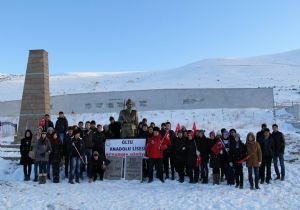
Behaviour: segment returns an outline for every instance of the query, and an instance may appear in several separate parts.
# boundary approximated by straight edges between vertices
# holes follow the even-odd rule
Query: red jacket
[[[157,136],[153,136],[148,138],[147,141],[146,150],[149,158],[163,158],[163,151],[167,149],[167,145],[168,143],[167,139],[163,139],[160,134]]]

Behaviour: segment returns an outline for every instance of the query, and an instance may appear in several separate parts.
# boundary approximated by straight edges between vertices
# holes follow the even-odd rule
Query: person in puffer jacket
[[[151,183],[153,180],[153,168],[155,164],[157,168],[157,174],[161,182],[164,182],[163,173],[162,163],[163,159],[163,153],[167,148],[168,143],[169,139],[165,138],[163,138],[160,134],[160,130],[158,127],[154,127],[153,132],[153,136],[148,138],[146,148],[147,154],[149,158],[149,178],[148,183]]]

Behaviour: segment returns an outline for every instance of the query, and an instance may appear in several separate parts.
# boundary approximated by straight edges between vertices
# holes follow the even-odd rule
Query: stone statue
[[[128,107],[120,112],[118,121],[121,123],[121,138],[135,138],[137,134],[138,124],[138,115],[136,110],[132,110],[133,103],[131,99],[128,99],[126,103],[126,107]]]

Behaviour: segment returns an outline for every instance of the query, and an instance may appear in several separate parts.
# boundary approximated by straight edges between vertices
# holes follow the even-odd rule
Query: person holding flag
[[[200,156],[199,144],[193,137],[193,132],[194,131],[190,130],[188,132],[188,139],[186,143],[187,155],[187,164],[188,174],[190,179],[189,183],[198,183],[199,179],[199,164],[197,164],[197,157]]]
[[[210,143],[211,147],[210,158],[210,166],[213,170],[213,182],[214,186],[215,184],[219,185],[220,181],[220,177],[221,159],[221,154],[219,154],[223,151],[224,147],[221,141],[221,134],[219,134],[216,136],[214,131],[211,131],[209,134]]]
[[[235,179],[236,183],[236,188],[244,189],[243,188],[243,162],[241,162],[247,155],[247,153],[245,145],[240,139],[240,135],[237,133],[235,134],[234,135],[234,141],[231,142],[230,149],[230,153],[231,159],[233,162]]]

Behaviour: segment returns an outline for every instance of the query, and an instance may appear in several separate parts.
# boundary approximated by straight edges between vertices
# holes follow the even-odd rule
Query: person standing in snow
[[[55,126],[55,130],[57,134],[58,134],[60,139],[62,142],[63,144],[64,137],[66,134],[66,132],[68,128],[68,121],[66,117],[65,117],[63,112],[61,110],[59,113],[59,117],[57,119]]]
[[[52,122],[49,114],[45,114],[44,120],[43,131],[47,132],[49,127],[54,128],[54,126],[53,122]]]
[[[199,141],[198,143],[193,137],[193,131],[189,130],[188,133],[188,140],[186,141],[187,157],[187,166],[189,178],[190,179],[189,183],[198,183],[199,179],[199,166],[196,165],[197,156],[200,155]]]
[[[69,147],[70,161],[70,167],[69,182],[70,184],[74,184],[74,176],[76,182],[79,183],[79,179],[80,163],[83,162],[83,164],[86,164],[85,160],[83,159],[84,153],[84,143],[82,139],[80,137],[80,131],[77,129],[73,131],[74,136],[71,140]]]
[[[172,151],[174,156],[174,160],[175,168],[179,176],[179,182],[182,183],[184,182],[184,170],[186,155],[186,148],[185,141],[183,137],[183,134],[181,130],[179,130],[172,146]]]
[[[274,141],[274,155],[273,159],[275,171],[277,176],[275,179],[275,180],[279,180],[283,181],[285,176],[285,170],[284,159],[285,141],[284,135],[279,131],[278,130],[278,126],[277,124],[273,124],[272,127],[273,131],[272,133],[272,137]],[[281,170],[281,175],[278,168],[278,159],[279,159]]]
[[[231,142],[229,138],[229,132],[226,130],[222,132],[222,141],[225,147],[222,155],[221,156],[222,167],[224,171],[225,169],[225,176],[227,180],[227,185],[233,185],[234,183],[234,174],[233,163],[231,159],[230,158],[230,148]],[[221,178],[222,180],[222,177]]]
[[[21,155],[20,164],[23,165],[24,179],[24,181],[29,181],[30,179],[31,169],[33,161],[29,156],[29,153],[31,149],[31,143],[33,134],[32,134],[31,130],[26,130],[25,133],[25,135],[23,139],[21,139],[20,150]]]
[[[54,131],[53,136],[50,140],[52,151],[50,155],[50,161],[52,166],[53,182],[55,183],[59,183],[60,179],[59,175],[59,171],[60,163],[62,158],[63,150],[63,145],[60,139],[58,138],[60,138],[56,132],[55,133]]]
[[[216,136],[214,131],[212,131],[209,133],[210,149],[210,158],[209,165],[213,170],[213,182],[214,186],[215,184],[219,185],[220,180],[220,176],[221,160],[220,156],[221,156],[220,152],[214,152],[212,149],[213,147],[221,141],[221,134],[219,134]]]
[[[46,168],[49,161],[49,156],[51,152],[51,145],[47,137],[47,133],[44,131],[43,130],[41,137],[38,141],[36,146],[35,155],[36,161],[38,162],[39,168],[39,183],[41,184],[45,184],[46,182],[47,170]]]
[[[262,159],[262,154],[261,150],[260,145],[255,139],[255,137],[253,133],[248,133],[247,136],[246,140],[246,144],[247,154],[249,158],[246,161],[246,165],[248,169],[248,177],[250,185],[250,189],[252,190],[254,189],[253,176],[252,174],[254,173],[255,184],[255,188],[258,189],[259,189],[259,166],[261,165]]]
[[[109,129],[112,135],[112,138],[117,139],[121,138],[120,137],[121,126],[120,123],[115,121],[114,117],[111,116],[109,119],[110,123],[109,125]]]
[[[243,163],[241,162],[239,162],[245,158],[247,153],[246,149],[245,144],[241,141],[240,136],[237,132],[235,135],[234,133],[234,141],[231,141],[231,145],[230,154],[232,162],[233,162],[235,179],[236,183],[236,188],[238,188],[238,186],[241,190],[243,187]]]
[[[199,142],[200,153],[201,157],[201,175],[202,183],[204,184],[208,183],[208,165],[210,149],[210,144],[209,146],[210,141],[205,135],[205,130],[201,129],[202,130],[197,131],[195,137],[196,141]]]
[[[162,164],[163,160],[163,153],[167,148],[167,144],[168,139],[163,138],[160,134],[160,132],[159,127],[154,127],[153,132],[153,136],[149,137],[148,136],[146,148],[147,154],[149,158],[149,178],[148,183],[151,183],[153,180],[153,168],[155,164],[157,171],[157,177],[161,180],[159,181],[164,182],[163,173],[163,168]]]
[[[259,142],[260,144],[261,149],[262,153],[262,164],[261,164],[259,172],[261,180],[261,184],[263,184],[265,180],[267,184],[270,184],[271,176],[271,166],[274,149],[274,142],[273,138],[270,133],[270,129],[266,128],[263,133],[264,136],[262,142]]]
[[[71,144],[71,140],[73,137],[73,127],[68,127],[67,132],[64,139],[63,144],[63,152],[65,168],[65,178],[68,178],[69,176],[69,168],[70,162],[69,145]]]

